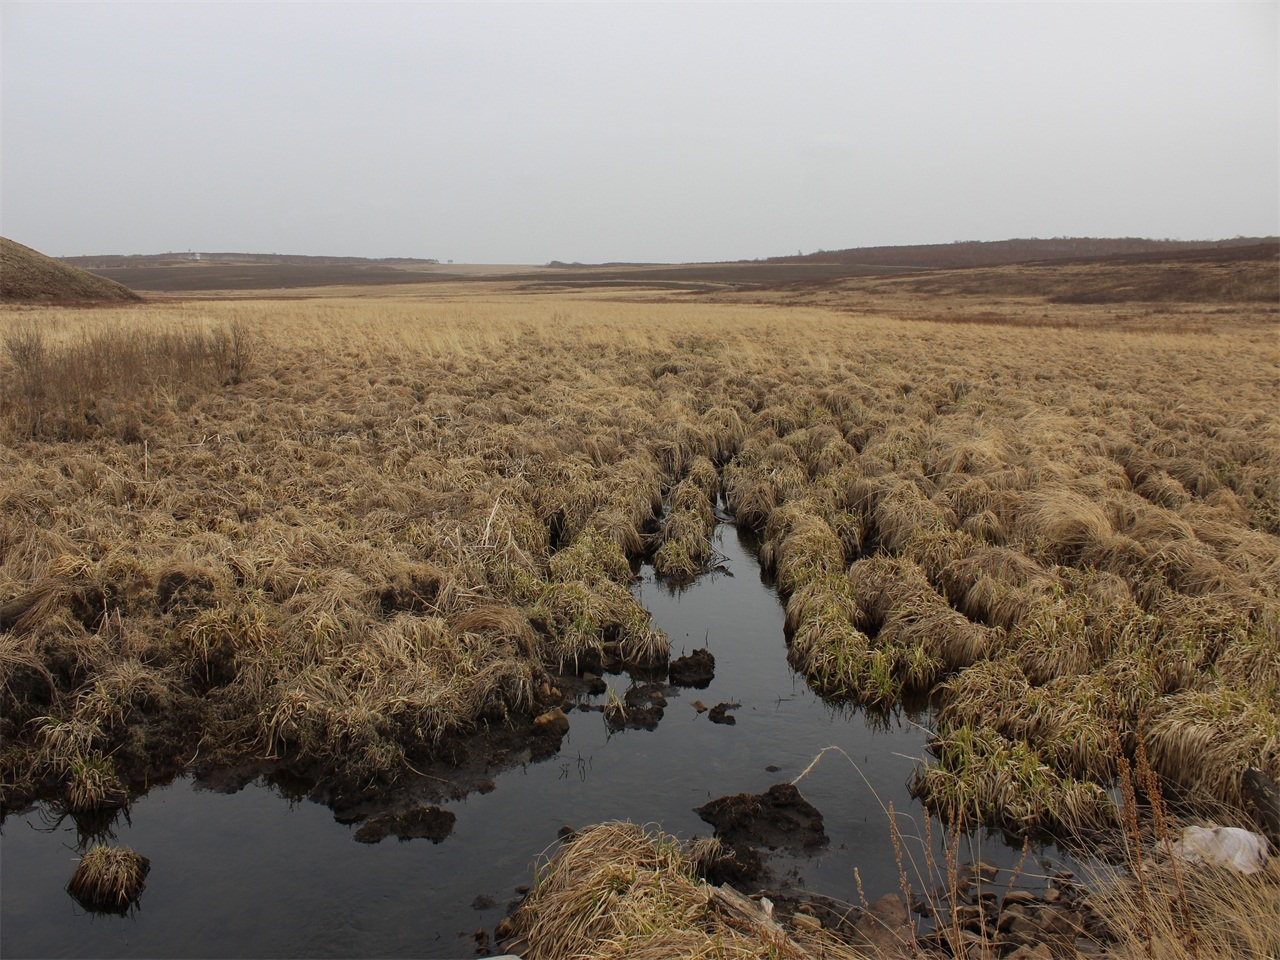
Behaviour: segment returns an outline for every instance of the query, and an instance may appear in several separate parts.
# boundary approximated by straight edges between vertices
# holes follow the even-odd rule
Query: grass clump
[[[763,538],[762,559],[785,593],[792,662],[823,694],[885,705],[912,693],[943,695],[948,716],[938,735],[988,725],[1067,781],[1108,785],[1098,731],[1113,723],[1130,753],[1144,737],[1157,767],[1188,801],[1233,798],[1226,763],[1280,772],[1264,741],[1280,675],[1275,626],[1280,594],[1280,431],[1272,414],[1277,359],[1265,305],[1235,300],[1150,305],[1139,322],[1098,304],[1048,303],[1036,282],[1017,295],[936,278],[866,280],[788,292],[719,290],[709,302],[623,302],[602,288],[580,298],[486,287],[482,297],[451,287],[371,299],[178,302],[96,310],[32,307],[0,309],[0,316],[0,730],[0,784],[8,801],[65,779],[72,758],[110,757],[122,781],[192,756],[235,763],[266,754],[320,773],[389,778],[484,723],[528,720],[548,672],[662,659],[666,643],[628,592],[631,564],[649,555],[664,574],[686,578],[707,566],[717,498]],[[1016,664],[1024,699],[982,719],[989,662]],[[1205,704],[1235,697],[1260,706],[1234,716]],[[1002,802],[996,793],[976,805],[1000,820]]]
[[[713,555],[710,541],[716,522],[712,508],[718,494],[720,479],[714,465],[706,456],[697,456],[691,463],[685,477],[671,491],[670,504],[658,535],[658,546],[652,558],[656,575],[687,581],[705,571]]]
[[[1252,876],[1221,868],[1191,869],[1164,858],[1146,861],[1139,880],[1134,872],[1099,879],[1089,901],[1095,911],[1102,917],[1114,942],[1108,945],[1109,955],[1119,960],[1149,960],[1152,956],[1172,960],[1199,960],[1210,957],[1266,958],[1280,955],[1280,871],[1273,856],[1268,870]]]
[[[706,855],[706,846],[687,850],[675,838],[627,823],[609,822],[589,828],[567,842],[540,870],[534,888],[508,923],[511,942],[520,944],[520,954],[530,960],[549,960],[566,957],[644,960],[662,958],[795,958],[814,956],[853,960],[860,953],[826,935],[785,930],[760,912],[761,922],[754,924],[739,914],[728,913],[716,890],[697,877],[698,858]]]
[[[73,756],[67,765],[66,803],[70,812],[80,814],[93,813],[104,809],[123,805],[127,798],[127,791],[117,777],[111,759],[95,754],[86,757],[79,755]]]
[[[1092,835],[1118,825],[1118,811],[1109,794],[1097,783],[1060,774],[1024,741],[1005,737],[989,726],[976,727],[965,724],[930,743],[938,763],[915,771],[910,791],[946,819],[968,827],[995,823],[1018,834],[1053,831],[1081,836]]]
[[[208,329],[194,326],[106,327],[74,339],[55,339],[33,323],[12,327],[2,339],[13,375],[0,393],[0,410],[10,414],[14,429],[27,436],[64,440],[86,439],[106,433],[131,443],[141,441],[145,422],[174,396],[184,398],[240,383],[249,374],[256,340],[245,325],[234,322]]]
[[[88,911],[102,913],[126,914],[135,907],[145,885],[145,880],[150,868],[150,860],[126,847],[110,847],[98,845],[92,848],[82,857],[67,887],[68,893]]]

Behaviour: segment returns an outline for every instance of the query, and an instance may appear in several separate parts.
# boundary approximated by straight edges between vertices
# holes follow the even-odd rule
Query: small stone
[[[792,916],[792,922],[795,927],[810,932],[816,932],[822,929],[822,924],[820,920],[815,917],[798,912]]]
[[[1083,925],[1078,916],[1073,910],[1059,906],[1048,906],[1041,915],[1041,928],[1048,933],[1059,936],[1070,936],[1073,940],[1077,936],[1084,933]]]
[[[700,700],[695,700],[691,705],[696,712],[700,714],[706,712],[709,708]]]
[[[972,864],[974,873],[983,880],[990,881],[994,879],[999,872],[999,868],[996,866],[984,861],[978,861]]]
[[[1043,896],[1043,900],[1048,903],[1053,903],[1057,901],[1061,898],[1061,891],[1055,888],[1048,888]]]
[[[563,710],[557,707],[541,715],[534,720],[535,728],[540,732],[554,734],[562,736],[569,731],[569,721]]]
[[[1004,929],[1005,934],[1015,941],[1024,944],[1037,944],[1043,939],[1043,931],[1040,925],[1030,918],[1023,916],[1015,916]]]
[[[857,942],[870,948],[871,956],[886,957],[901,956],[901,946],[914,937],[912,925],[901,898],[894,894],[886,894],[870,906],[855,926],[854,933]]]
[[[1003,931],[1007,930],[1013,923],[1015,918],[1026,918],[1026,913],[1025,909],[1021,904],[1008,904],[1001,913],[998,925],[998,930]]]
[[[1014,952],[1007,955],[1005,960],[1053,960],[1053,953],[1046,944],[1038,944],[1034,946],[1024,945],[1019,947]]]
[[[782,768],[778,765],[774,764],[770,764],[765,767],[766,772],[773,773],[781,771]]]
[[[1011,890],[1003,897],[1003,904],[1005,908],[1013,904],[1024,905],[1035,904],[1038,900],[1037,896],[1031,892],[1026,890]]]
[[[593,674],[589,674],[590,680],[584,677],[584,681],[586,692],[590,695],[600,695],[608,692],[608,686],[602,678]]]
[[[525,884],[523,885],[519,885],[514,888],[516,893],[522,896],[527,894],[531,889],[530,885]]]
[[[572,839],[578,835],[576,829],[568,825],[562,825],[557,832],[557,837],[562,840]]]
[[[479,911],[489,910],[497,906],[496,900],[492,897],[485,894],[478,894],[473,900],[471,904],[472,909]]]
[[[950,928],[945,928],[941,934],[952,947],[952,953],[957,956],[977,956],[982,946],[987,944],[988,938],[981,933],[968,929],[960,929],[957,937]]]

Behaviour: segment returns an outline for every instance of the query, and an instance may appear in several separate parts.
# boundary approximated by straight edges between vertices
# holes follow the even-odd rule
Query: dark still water
[[[150,858],[152,867],[138,911],[126,918],[87,915],[64,890],[77,862],[75,829],[70,819],[56,826],[43,808],[7,817],[0,840],[0,954],[6,957],[41,956],[116,957],[474,956],[476,929],[495,927],[518,885],[532,882],[537,857],[555,849],[557,829],[619,819],[654,825],[683,838],[712,832],[692,809],[720,795],[760,791],[798,776],[825,746],[838,746],[859,765],[832,751],[798,784],[804,796],[823,813],[831,846],[814,858],[774,860],[774,870],[820,893],[857,903],[856,866],[868,899],[899,890],[899,874],[881,801],[914,818],[916,826],[899,817],[904,833],[923,832],[924,811],[906,795],[906,779],[923,753],[927,732],[902,716],[870,722],[861,712],[833,709],[814,696],[786,665],[782,609],[774,592],[762,583],[754,554],[729,527],[720,527],[715,540],[731,574],[712,574],[677,592],[645,573],[637,595],[671,639],[673,657],[706,645],[716,657],[716,676],[709,689],[674,691],[658,729],[607,734],[601,713],[570,712],[571,728],[558,757],[499,775],[493,792],[446,805],[458,818],[451,834],[439,845],[424,839],[363,844],[322,805],[292,802],[257,783],[231,795],[199,790],[183,779],[139,797],[113,830],[117,841]],[[976,857],[1011,867],[1020,854],[993,837],[971,838]],[[739,702],[734,726],[714,724],[691,705]],[[1030,874],[1068,863],[1055,849],[1037,850],[1025,869]],[[607,677],[619,697],[627,690],[627,677]],[[907,842],[923,872],[921,845]]]

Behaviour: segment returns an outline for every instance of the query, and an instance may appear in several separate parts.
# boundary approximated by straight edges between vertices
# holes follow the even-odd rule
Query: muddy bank
[[[320,803],[332,810],[340,823],[361,823],[450,802],[463,801],[470,795],[490,793],[503,774],[555,758],[582,711],[599,712],[605,708],[592,702],[604,688],[602,678],[586,673],[584,677],[561,673],[547,687],[554,697],[537,715],[512,716],[506,724],[491,726],[479,731],[446,739],[434,756],[411,758],[409,769],[390,782],[365,783],[337,780],[319,770],[293,767],[286,762],[255,761],[235,766],[195,766],[192,770],[200,787],[228,793],[237,791],[260,779],[292,798]],[[649,683],[631,689],[659,689]]]
[[[714,546],[737,575],[712,574],[686,587],[659,581],[646,569],[635,595],[671,639],[672,659],[706,648],[715,658],[715,675],[706,690],[670,686],[666,670],[601,673],[584,667],[581,677],[550,677],[547,688],[560,693],[539,708],[455,742],[452,760],[411,761],[416,769],[366,795],[357,789],[338,797],[301,764],[264,763],[222,769],[202,753],[194,763],[204,780],[180,779],[136,798],[108,827],[114,839],[151,858],[154,866],[142,904],[127,929],[112,922],[66,919],[67,852],[89,839],[46,803],[4,826],[6,949],[17,955],[53,952],[68,956],[181,955],[196,941],[221,955],[369,955],[455,958],[473,954],[478,927],[492,935],[517,887],[534,884],[534,864],[561,830],[621,818],[641,824],[657,820],[676,837],[706,836],[712,828],[693,811],[718,797],[759,793],[804,771],[822,749],[835,743],[861,766],[878,795],[908,810],[907,777],[924,748],[923,714],[868,716],[825,705],[787,668],[777,596],[758,578],[754,544],[723,527]],[[830,843],[818,858],[760,847],[779,882],[743,882],[742,891],[754,894],[762,887],[820,890],[835,902],[858,903],[854,866],[871,898],[899,887],[885,823],[850,762],[834,753],[804,778],[803,794],[822,812]],[[401,843],[392,829],[379,844],[356,843],[358,831],[434,805],[456,816],[451,832],[439,844],[420,836]],[[611,700],[651,703],[655,691],[667,701],[657,728],[608,729],[602,713]],[[536,763],[526,729],[548,713],[547,727],[562,727],[557,707],[569,724],[554,754]],[[734,726],[711,723],[698,697],[710,704],[736,704]],[[211,920],[226,914],[245,918],[233,928]]]
[[[542,701],[533,713],[509,715],[504,722],[446,736],[430,754],[410,754],[403,769],[393,776],[369,777],[346,776],[331,767],[286,756],[274,760],[236,753],[232,747],[209,745],[202,738],[210,719],[209,705],[194,697],[175,705],[169,715],[127,728],[126,737],[112,755],[111,793],[88,809],[75,809],[69,802],[66,779],[52,772],[8,785],[0,793],[0,817],[31,808],[37,801],[66,806],[85,820],[110,811],[177,777],[191,775],[201,788],[232,794],[259,779],[279,789],[285,796],[322,803],[347,820],[364,813],[442,803],[493,789],[494,779],[506,771],[556,756],[570,725],[565,711],[572,711],[605,689],[602,679],[587,672],[584,676],[553,673],[542,686]]]
[[[714,883],[730,882],[738,885],[763,883],[770,875],[760,848],[773,851],[784,850],[800,856],[811,855],[829,844],[821,813],[803,797],[793,784],[783,783],[772,786],[763,794],[741,794],[719,798],[694,810],[702,819],[714,827],[714,837],[722,847],[715,857],[709,857],[702,870],[704,877]]]
[[[971,953],[1023,960],[1045,957],[1103,957],[1115,940],[1070,872],[1057,872],[1041,890],[1027,889],[1019,872],[983,862],[952,862],[946,884],[912,894],[910,902],[897,892],[853,903],[774,881],[763,888],[741,878],[732,882],[712,876],[725,853],[703,840],[681,845],[665,834],[646,834],[633,824],[607,823],[564,836],[563,844],[540,873],[540,888],[526,893],[493,932],[497,948],[540,960],[574,951],[573,956],[601,956],[601,940],[625,941],[633,952],[657,955],[703,942],[722,956],[738,956],[736,935],[773,948],[779,956],[893,960],[965,956]],[[822,817],[786,784],[763,795],[724,797],[706,806],[724,839],[810,846]],[[688,882],[687,871],[696,872],[706,883]],[[599,910],[601,902],[614,902],[614,910]]]

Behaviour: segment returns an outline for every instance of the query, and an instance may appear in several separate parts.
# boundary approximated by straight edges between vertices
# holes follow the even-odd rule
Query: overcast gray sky
[[[869,245],[1059,235],[1210,238],[1278,233],[1277,4],[909,4],[497,4],[4,3],[0,232],[50,254],[148,253],[182,250],[433,257],[468,262],[723,260]]]

